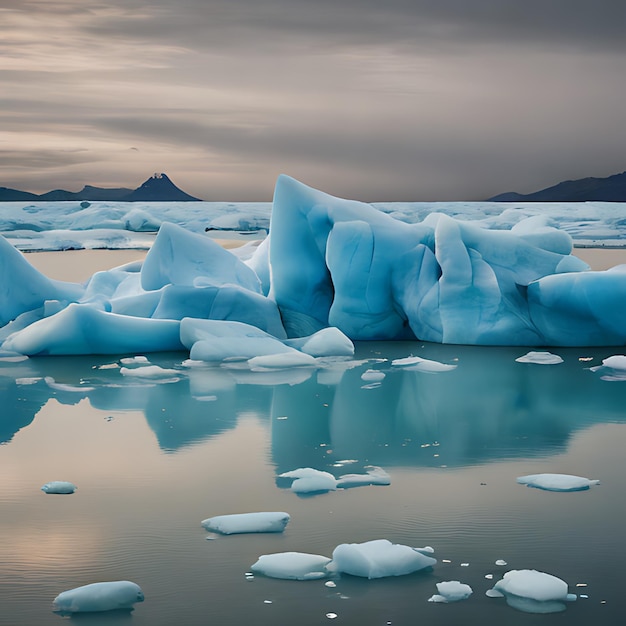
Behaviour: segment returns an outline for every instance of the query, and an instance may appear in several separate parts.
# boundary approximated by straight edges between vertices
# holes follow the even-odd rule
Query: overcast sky
[[[136,187],[155,172],[165,172],[182,189],[205,200],[270,200],[276,178],[281,172],[335,195],[368,201],[480,200],[505,191],[532,192],[563,180],[592,176],[603,177],[626,170],[626,1],[617,0],[0,0],[0,185],[41,193],[57,187],[78,191],[84,185]]]

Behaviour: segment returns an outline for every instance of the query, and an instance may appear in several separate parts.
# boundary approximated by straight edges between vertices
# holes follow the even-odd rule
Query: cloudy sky
[[[564,180],[591,176],[604,177],[626,169],[626,1],[617,0],[0,0],[0,185],[41,193],[57,187],[78,191],[84,185],[136,187],[154,172],[166,172],[180,188],[205,200],[270,200],[277,175],[284,172],[335,195],[369,201],[420,200],[480,200],[505,191],[530,192]]]

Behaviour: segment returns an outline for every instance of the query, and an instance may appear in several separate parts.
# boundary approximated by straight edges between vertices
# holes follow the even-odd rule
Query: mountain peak
[[[198,201],[198,199],[191,196],[177,187],[165,173],[155,173],[124,199],[126,201]]]

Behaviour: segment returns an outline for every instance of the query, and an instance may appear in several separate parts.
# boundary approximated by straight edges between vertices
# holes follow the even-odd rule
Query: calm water
[[[63,590],[95,581],[129,579],[141,585],[147,599],[131,613],[97,614],[71,618],[79,624],[188,625],[205,624],[308,625],[329,623],[357,625],[589,624],[618,625],[626,613],[623,584],[626,549],[623,532],[626,515],[626,382],[607,382],[587,369],[620,350],[558,349],[565,362],[552,367],[514,362],[525,350],[400,343],[358,344],[357,359],[369,360],[351,368],[337,365],[318,371],[293,371],[276,375],[208,367],[182,371],[176,383],[137,383],[121,376],[112,357],[35,358],[19,363],[0,362],[0,587],[0,624],[21,625],[59,624],[63,618],[52,612],[51,601]],[[288,550],[330,555],[337,544],[379,538],[415,546],[433,545],[438,563],[431,572],[371,581],[344,576],[330,589],[321,581],[300,582],[244,577],[259,555]],[[543,570],[567,580],[571,592],[587,594],[558,614],[539,616],[518,612],[500,599],[488,599],[484,593],[508,568]],[[363,487],[303,498],[276,484],[277,473],[307,466],[336,473],[362,472],[367,465],[379,465],[391,475],[391,486]],[[288,511],[292,520],[283,534],[220,537],[209,541],[199,521],[214,515],[261,510]],[[516,476],[542,472],[570,473],[600,479],[602,484],[581,493],[552,493],[516,485]],[[432,374],[397,370],[370,359],[397,358],[412,354],[458,365],[455,371]],[[475,590],[470,600],[448,605],[427,602],[441,580],[461,580]],[[52,479],[76,482],[79,491],[70,496],[45,495],[39,487]],[[360,376],[368,368],[382,369],[387,374],[379,388],[365,388]],[[152,355],[152,363],[177,368],[186,354]],[[506,559],[508,567],[495,566],[496,559]]]

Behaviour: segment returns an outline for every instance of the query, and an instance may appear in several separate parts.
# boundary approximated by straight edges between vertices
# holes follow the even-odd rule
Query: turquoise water
[[[95,581],[129,579],[141,585],[147,599],[132,612],[85,615],[71,619],[85,624],[182,625],[210,624],[307,625],[331,623],[357,625],[416,624],[619,624],[624,613],[622,582],[626,551],[622,528],[626,517],[626,381],[605,381],[588,369],[619,349],[558,349],[565,363],[547,366],[514,362],[524,349],[447,346],[417,343],[358,343],[355,367],[339,363],[320,370],[292,370],[278,375],[215,367],[181,368],[185,354],[152,355],[151,363],[182,370],[179,379],[171,382],[139,381],[121,377],[115,357],[34,358],[18,363],[0,363],[0,624],[58,624],[63,618],[52,612],[52,599],[62,591]],[[439,563],[430,572],[370,581],[342,575],[331,589],[321,581],[297,582],[245,576],[260,554],[293,551],[330,555],[336,544],[381,539],[414,546],[432,545]],[[486,598],[485,591],[509,569],[538,569],[565,579],[573,593],[585,594],[561,613],[539,616],[518,612],[501,599]],[[336,473],[363,472],[368,465],[382,466],[391,476],[391,485],[362,487],[300,498],[275,479],[278,473],[304,466]],[[288,511],[292,519],[283,534],[224,536],[209,540],[199,521],[215,515],[263,510]],[[552,493],[517,485],[516,476],[542,472],[570,473],[602,481],[583,493]],[[473,587],[471,599],[453,604],[428,603],[438,581],[459,580]],[[389,360],[411,355],[457,365],[453,371],[431,374],[392,368]],[[39,488],[50,480],[70,480],[79,487],[71,496],[45,495]],[[381,369],[386,375],[380,386],[369,387],[360,377],[366,369]]]

